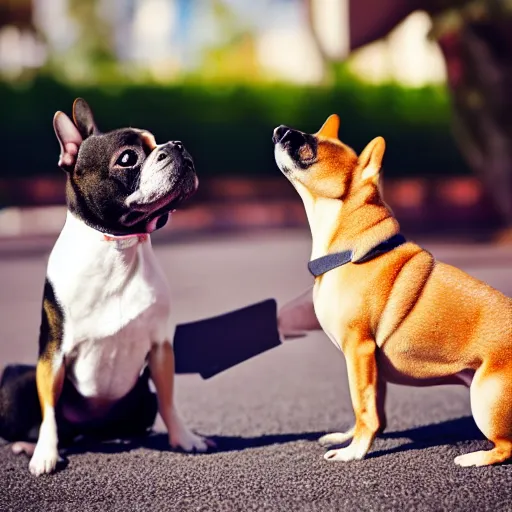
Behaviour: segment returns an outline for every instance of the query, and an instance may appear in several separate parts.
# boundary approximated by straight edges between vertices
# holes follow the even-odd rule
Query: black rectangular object
[[[277,323],[277,303],[273,298],[227,313],[211,318],[178,325],[174,336],[175,370],[177,374],[190,373],[199,373],[205,380],[240,363],[260,354],[281,344]]]

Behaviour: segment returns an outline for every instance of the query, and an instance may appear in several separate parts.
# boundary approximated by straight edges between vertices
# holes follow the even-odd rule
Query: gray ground
[[[491,511],[512,510],[512,466],[461,469],[452,462],[456,455],[488,446],[471,420],[468,391],[460,386],[420,389],[391,386],[387,405],[389,426],[385,435],[376,441],[366,461],[330,464],[322,459],[323,450],[315,441],[322,433],[348,428],[352,419],[343,357],[321,332],[286,344],[205,382],[195,376],[178,377],[178,398],[185,417],[197,431],[215,437],[220,448],[215,453],[196,456],[166,451],[165,436],[156,434],[140,445],[99,444],[68,456],[68,467],[54,475],[36,478],[28,474],[28,458],[12,456],[8,446],[0,446],[0,510],[82,510],[134,510],[268,510],[289,511],[312,510],[487,510]],[[311,284],[305,266],[309,253],[309,234],[285,231],[247,236],[220,236],[156,247],[173,289],[175,321],[180,322],[218,314],[271,296],[284,302]],[[31,244],[0,244],[0,366],[12,362],[34,362],[39,321],[40,300],[47,253],[29,249],[48,245],[47,240]],[[425,244],[436,256],[461,267],[512,296],[512,249],[465,245]]]

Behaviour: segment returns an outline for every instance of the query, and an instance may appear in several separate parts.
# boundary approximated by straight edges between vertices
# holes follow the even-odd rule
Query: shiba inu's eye
[[[138,159],[138,154],[134,150],[128,149],[123,151],[116,161],[116,165],[123,167],[133,167],[137,163]]]
[[[305,161],[312,160],[315,156],[314,152],[312,148],[309,144],[305,144],[300,148],[298,153],[301,160]]]

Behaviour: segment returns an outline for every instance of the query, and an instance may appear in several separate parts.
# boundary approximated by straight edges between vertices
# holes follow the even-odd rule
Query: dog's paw
[[[198,435],[187,429],[181,429],[178,433],[170,436],[170,444],[173,449],[181,449],[186,452],[206,452],[209,447],[214,447],[215,445],[212,441],[199,435]]]
[[[354,427],[345,432],[340,432],[327,434],[323,436],[318,439],[319,444],[323,446],[330,446],[342,444],[349,440],[353,437],[354,431]]]
[[[502,463],[511,458],[511,452],[510,447],[503,449],[499,447],[495,447],[494,449],[477,451],[458,456],[454,459],[454,463],[462,467],[479,466],[483,466]]]
[[[340,461],[347,461],[358,460],[362,459],[365,455],[367,451],[366,447],[352,443],[352,444],[345,448],[335,449],[327,451],[324,455],[324,459],[331,462]]]
[[[455,457],[454,462],[457,465],[462,467],[479,466],[479,463],[482,459],[481,455],[485,452],[474,452]]]
[[[57,448],[38,444],[35,449],[29,464],[30,473],[36,476],[44,474],[49,474],[55,470],[59,457]]]

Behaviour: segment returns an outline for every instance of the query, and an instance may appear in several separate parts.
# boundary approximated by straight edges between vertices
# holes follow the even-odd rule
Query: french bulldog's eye
[[[123,167],[132,167],[136,164],[138,159],[138,154],[133,150],[130,149],[123,151],[116,161],[116,165]]]

